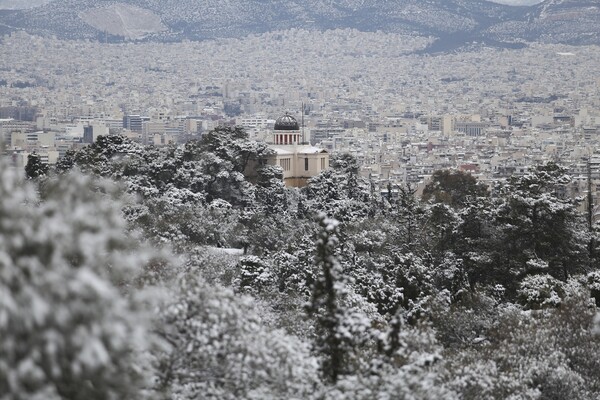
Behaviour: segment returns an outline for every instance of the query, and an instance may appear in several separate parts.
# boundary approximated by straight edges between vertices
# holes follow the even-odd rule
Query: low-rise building
[[[268,145],[273,150],[273,154],[264,160],[258,161],[271,165],[276,165],[281,167],[283,171],[283,179],[286,186],[291,187],[301,187],[305,186],[308,180],[329,168],[329,153],[325,150],[321,148],[313,146],[304,141],[303,132],[296,119],[288,114],[286,114],[276,120],[274,127],[271,141]]]

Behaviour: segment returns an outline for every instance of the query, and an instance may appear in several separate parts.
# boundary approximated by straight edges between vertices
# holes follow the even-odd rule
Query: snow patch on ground
[[[210,246],[206,248],[210,253],[215,254],[223,254],[237,256],[241,256],[245,253],[243,249],[231,248],[226,248],[210,247]]]

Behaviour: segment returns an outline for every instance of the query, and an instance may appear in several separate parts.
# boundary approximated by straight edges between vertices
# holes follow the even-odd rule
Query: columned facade
[[[329,168],[329,154],[325,150],[305,144],[301,128],[295,118],[287,113],[276,120],[270,147],[276,152],[266,163],[280,166],[283,170],[283,176],[286,186],[298,187],[305,186],[307,181],[312,177],[318,175],[322,171]]]

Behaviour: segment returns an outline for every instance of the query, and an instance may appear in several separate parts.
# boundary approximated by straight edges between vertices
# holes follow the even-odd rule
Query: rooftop
[[[274,130],[281,131],[298,131],[300,128],[297,120],[288,113],[285,114],[277,119],[274,126]]]

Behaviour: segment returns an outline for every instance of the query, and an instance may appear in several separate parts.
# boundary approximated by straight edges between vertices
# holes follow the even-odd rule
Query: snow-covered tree
[[[316,244],[315,265],[317,269],[316,276],[312,288],[311,298],[307,308],[308,314],[314,317],[315,325],[315,349],[322,359],[321,372],[326,382],[335,383],[342,375],[351,372],[355,348],[366,339],[365,334],[370,322],[360,310],[351,306],[351,291],[345,287],[346,280],[342,266],[335,255],[335,251],[338,243],[337,232],[338,221],[328,218],[322,213],[318,220],[321,230]]]
[[[331,160],[332,168],[326,170],[309,180],[307,185],[303,190],[306,200],[306,207],[315,213],[322,212],[326,213],[329,217],[334,218],[343,223],[356,220],[370,214],[375,204],[372,200],[368,183],[358,176],[358,165],[356,159],[347,153]]]
[[[392,321],[388,328],[379,334],[379,340],[382,352],[379,357],[374,357],[371,367],[361,373],[344,376],[329,390],[325,397],[330,400],[371,399],[413,399],[417,400],[440,399],[458,399],[459,397],[444,381],[448,373],[444,365],[442,354],[442,349],[435,337],[435,331],[426,326],[411,327],[402,322],[402,317],[398,315]]]
[[[139,154],[143,152],[143,146],[132,141],[122,136],[116,135],[99,136],[95,143],[80,150],[72,154],[65,154],[67,158],[62,165],[66,167],[70,165],[76,165],[80,170],[97,174],[102,176],[109,177],[117,171],[116,167],[121,164],[117,161],[125,160],[133,154]]]
[[[469,174],[456,170],[439,170],[434,172],[431,182],[424,188],[422,197],[423,201],[428,201],[441,202],[459,208],[480,197],[484,197],[488,195],[486,187],[482,184],[478,183],[476,178]]]
[[[75,163],[75,157],[76,152],[72,149],[68,149],[62,157],[59,158],[55,166],[55,171],[58,173],[64,173],[70,171],[74,167]]]
[[[143,315],[138,304],[128,292],[152,253],[139,246],[135,235],[127,232],[116,200],[110,197],[118,195],[114,185],[101,181],[95,181],[77,174],[63,175],[60,180],[51,179],[44,182],[39,197],[36,190],[3,165],[0,172],[0,399],[134,399],[144,397],[141,389],[148,386],[145,362],[141,358],[148,341]]]
[[[481,197],[469,202],[459,210],[460,223],[455,234],[457,238],[451,250],[461,259],[470,290],[474,292],[479,284],[494,284],[497,277],[494,274],[493,264],[497,261],[500,236],[496,222],[497,214],[493,203],[489,198]]]
[[[253,256],[243,256],[238,263],[239,277],[237,285],[241,291],[260,293],[264,288],[273,285],[273,274],[268,265],[262,261],[259,257]]]
[[[160,368],[157,390],[174,399],[214,398],[219,399],[270,399],[309,398],[318,386],[317,361],[310,354],[308,345],[297,338],[289,335],[282,331],[266,327],[255,310],[255,303],[251,298],[234,296],[233,291],[208,285],[196,276],[188,275],[182,279],[173,299],[164,306],[157,324],[157,329],[168,345],[158,357]]]
[[[287,211],[289,204],[287,190],[283,182],[283,169],[279,166],[265,165],[257,168],[257,187],[256,192],[257,202],[261,207],[266,215],[273,215],[282,214]]]
[[[586,270],[588,265],[587,259],[588,251],[587,247],[589,240],[584,218],[577,213],[575,201],[565,198],[561,193],[563,188],[570,180],[564,169],[556,164],[549,163],[520,178],[512,179],[510,183],[502,189],[502,203],[498,210],[498,219],[502,235],[499,242],[502,253],[498,263],[503,265],[502,275],[519,279],[530,273],[547,273],[558,279],[566,280],[575,273]],[[535,268],[540,265],[548,266],[544,268]]]
[[[260,158],[273,152],[266,144],[248,140],[248,134],[240,127],[230,127],[220,126],[203,135],[198,147],[203,151],[214,153],[218,158],[231,163],[234,171],[242,173],[246,170],[250,160]]]
[[[399,244],[403,250],[414,251],[418,236],[419,226],[420,220],[423,216],[423,210],[418,203],[415,197],[416,190],[409,186],[404,186],[399,188],[399,196],[397,200],[393,200],[390,195],[392,189],[391,184],[388,189],[388,193],[391,210],[391,216],[396,223],[397,229],[396,237]]]
[[[39,154],[35,152],[28,155],[28,160],[25,169],[26,177],[29,179],[35,179],[41,176],[47,176],[49,169],[48,165],[43,163]]]
[[[517,293],[520,300],[526,307],[536,309],[547,307],[556,307],[560,305],[564,296],[564,291],[562,282],[547,274],[537,274],[525,277],[521,282]],[[543,266],[535,268],[547,268],[547,266]]]
[[[316,314],[317,328],[317,350],[323,357],[322,373],[328,381],[335,383],[340,375],[344,373],[347,365],[346,352],[344,348],[344,338],[339,331],[344,318],[343,311],[340,307],[340,297],[342,296],[343,274],[342,268],[334,254],[338,241],[336,234],[338,222],[321,215],[318,220],[322,229],[317,242],[317,251],[315,261],[320,270],[319,274],[313,286],[313,291],[310,304],[308,308],[309,313]]]

